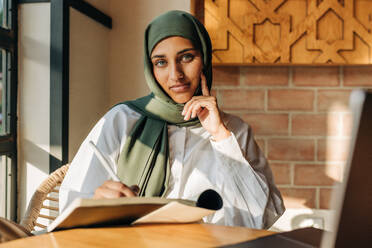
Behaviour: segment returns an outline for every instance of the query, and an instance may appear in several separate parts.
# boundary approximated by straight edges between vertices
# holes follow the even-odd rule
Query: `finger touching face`
[[[203,96],[210,96],[210,92],[208,87],[207,84],[206,78],[204,74],[202,72],[201,74],[201,87]]]
[[[191,41],[187,39],[178,36],[174,36],[165,39],[158,43],[153,50],[151,56],[151,60],[153,68],[153,73],[158,83],[169,96],[177,103],[185,103],[192,98],[199,84],[203,65],[202,56],[199,50],[195,49]]]

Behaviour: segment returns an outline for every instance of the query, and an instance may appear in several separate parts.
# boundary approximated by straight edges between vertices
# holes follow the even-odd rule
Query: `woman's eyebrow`
[[[178,52],[177,51],[177,55],[187,52],[187,51],[196,50],[195,48],[187,48],[182,50]],[[154,55],[150,57],[152,58],[150,59],[159,58],[164,58],[167,56],[163,55]]]
[[[178,52],[177,53],[177,54],[181,54],[188,51],[195,50],[197,49],[194,48],[187,48],[182,50]]]
[[[166,56],[164,55],[154,55],[150,58],[152,59],[157,58],[163,58]]]

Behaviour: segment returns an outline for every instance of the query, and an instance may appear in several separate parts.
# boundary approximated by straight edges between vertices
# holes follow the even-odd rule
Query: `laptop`
[[[250,247],[254,248],[265,247],[284,247],[288,248],[305,247],[319,247],[324,248],[337,247],[372,247],[372,91],[354,90],[350,96],[350,109],[353,115],[353,127],[349,153],[345,171],[344,179],[340,187],[335,190],[332,196],[331,206],[336,212],[335,220],[334,224],[335,230],[329,232],[314,228],[304,228],[263,237],[255,240],[224,246],[222,247]]]
[[[353,115],[353,125],[349,156],[345,170],[344,180],[341,186],[332,196],[332,208],[336,210],[336,216],[334,225],[336,229],[332,234],[324,234],[322,240],[321,247],[372,247],[372,91],[355,90],[351,93],[350,100],[350,109]]]

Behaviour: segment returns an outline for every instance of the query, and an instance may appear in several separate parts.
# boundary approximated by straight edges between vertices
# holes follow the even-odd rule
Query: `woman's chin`
[[[174,101],[175,102],[179,104],[186,104],[191,98],[187,100],[179,100],[173,99]]]
[[[173,101],[179,104],[184,104],[188,102],[192,97],[192,94],[191,96],[185,95],[179,95],[177,96],[178,95],[170,97],[174,100]]]

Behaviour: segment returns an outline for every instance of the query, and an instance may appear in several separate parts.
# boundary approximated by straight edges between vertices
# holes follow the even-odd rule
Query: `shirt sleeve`
[[[89,198],[93,197],[95,190],[105,181],[110,179],[109,175],[93,152],[92,148],[88,145],[89,141],[93,141],[99,150],[106,155],[111,160],[112,170],[116,173],[117,169],[115,165],[122,147],[125,142],[127,136],[127,132],[139,117],[125,105],[119,105],[113,108],[100,119],[82,143],[77,153],[71,163],[68,171],[61,185],[59,195],[59,211],[62,212],[75,198]]]
[[[224,202],[224,223],[220,224],[231,225],[239,225],[248,226],[254,228],[268,228],[282,215],[285,210],[280,192],[275,186],[271,170],[263,153],[259,148],[255,141],[251,128],[245,123],[239,119],[233,120],[226,124],[231,132],[230,137],[221,141],[217,142],[212,139],[210,141],[216,156],[219,162],[218,169],[220,173],[221,180],[220,191],[223,196]]]

